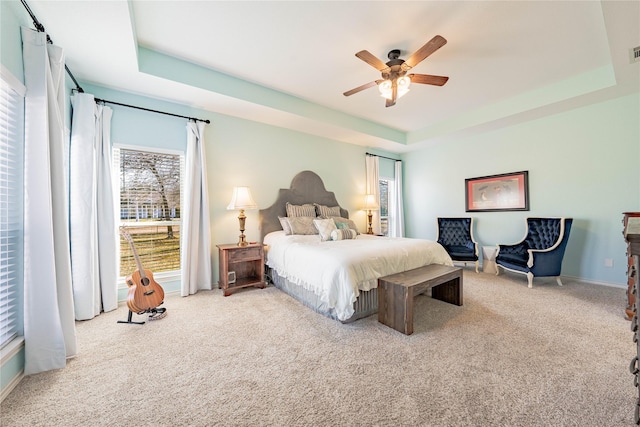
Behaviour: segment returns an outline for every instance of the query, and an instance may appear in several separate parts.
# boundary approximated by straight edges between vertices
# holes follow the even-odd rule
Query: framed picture
[[[465,179],[465,212],[506,211],[529,211],[528,180],[528,171],[521,171],[512,173]]]

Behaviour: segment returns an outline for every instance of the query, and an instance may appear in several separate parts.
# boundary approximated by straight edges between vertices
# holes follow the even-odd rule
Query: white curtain
[[[380,204],[379,185],[379,158],[376,156],[366,155],[366,194],[373,194],[378,205]],[[372,228],[374,234],[380,234],[381,230],[379,209],[375,211],[372,211]]]
[[[389,218],[390,222],[389,227],[389,237],[404,237],[404,224],[403,203],[402,166],[402,161],[395,161],[394,180],[394,188],[392,192],[393,197],[389,202]]]
[[[211,289],[211,259],[208,197],[204,142],[204,122],[189,121],[187,125],[187,142],[185,192],[185,198],[186,214],[183,218],[182,242],[181,271],[181,295],[186,296],[194,294],[201,289]]]
[[[24,73],[27,92],[25,100],[24,254],[24,309],[25,375],[65,367],[66,358],[77,354],[72,288],[68,220],[68,207],[64,128],[64,55],[61,48],[46,43],[46,34],[22,27]]]
[[[78,93],[72,97],[73,109],[70,154],[70,224],[72,273],[75,316],[76,320],[89,320],[102,312],[117,309],[117,261],[118,253],[114,194],[112,188],[110,127],[112,112],[111,108],[95,104],[94,96],[86,93]]]

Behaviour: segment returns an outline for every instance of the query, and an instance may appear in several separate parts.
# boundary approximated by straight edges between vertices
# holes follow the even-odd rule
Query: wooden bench
[[[463,285],[462,268],[439,265],[434,264],[387,276],[378,279],[378,321],[409,336],[413,331],[413,298],[431,288],[433,298],[460,306],[463,305]]]

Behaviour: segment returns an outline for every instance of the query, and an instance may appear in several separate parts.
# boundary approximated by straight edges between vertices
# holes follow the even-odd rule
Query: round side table
[[[483,254],[483,263],[482,261],[483,272],[495,274],[497,270],[495,259],[498,248],[497,246],[483,246],[482,250]]]

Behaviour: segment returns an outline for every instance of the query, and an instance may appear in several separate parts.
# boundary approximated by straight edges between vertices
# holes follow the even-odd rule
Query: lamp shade
[[[227,208],[228,210],[249,209],[257,209],[258,207],[255,201],[253,199],[249,187],[243,186],[237,186],[239,187],[234,187],[232,197],[230,202]]]
[[[371,194],[367,194],[365,197],[364,206],[363,205],[363,210],[375,210],[379,209],[379,205],[376,201],[375,195]]]

